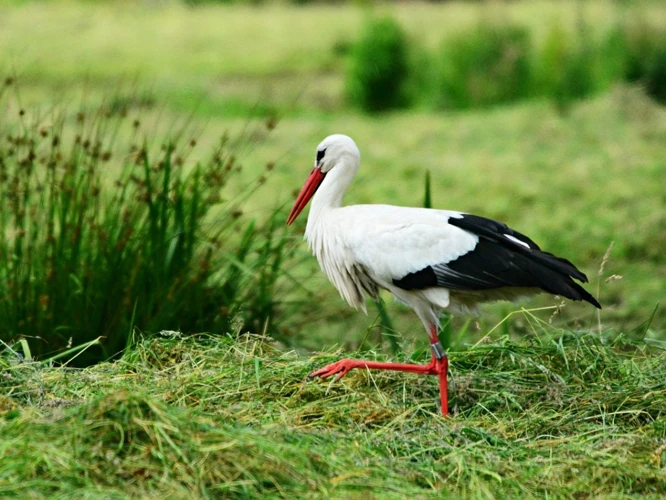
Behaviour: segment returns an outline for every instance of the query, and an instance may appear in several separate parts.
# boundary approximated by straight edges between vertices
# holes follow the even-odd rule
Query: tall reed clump
[[[407,102],[406,86],[409,73],[408,50],[407,38],[399,24],[391,18],[387,17],[376,20],[372,20],[367,24],[359,41],[353,46],[346,81],[347,94],[352,105],[367,112],[375,112],[398,108]]]
[[[117,112],[103,106],[94,112],[63,112],[44,118],[7,104],[0,145],[0,339],[29,338],[33,354],[44,355],[103,336],[102,351],[89,352],[78,360],[85,364],[119,353],[130,339],[133,326],[145,331],[167,329],[227,333],[235,320],[258,332],[275,318],[275,287],[287,249],[287,240],[274,215],[262,224],[245,220],[240,207],[246,196],[233,193],[229,183],[237,183],[240,167],[226,138],[202,160],[195,163],[187,160],[197,141],[184,133],[176,134],[156,148],[142,130],[141,116],[132,119],[124,109]],[[119,149],[119,137],[127,134],[127,150]],[[6,80],[4,91],[14,82]]]

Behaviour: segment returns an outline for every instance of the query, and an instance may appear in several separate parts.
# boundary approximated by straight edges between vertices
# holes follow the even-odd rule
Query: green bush
[[[350,102],[356,107],[369,112],[383,111],[399,107],[406,104],[406,85],[409,71],[407,39],[400,26],[390,18],[384,18],[379,20],[373,20],[367,24],[361,38],[353,47],[349,66],[346,77],[346,89]]]
[[[526,96],[529,92],[531,80],[531,39],[527,29],[520,26],[479,24],[475,29],[444,41],[441,51],[438,83],[439,103],[442,107],[455,109],[485,106],[513,101]]]
[[[644,80],[647,94],[662,104],[666,104],[666,39],[664,39],[651,55],[651,62]]]
[[[660,103],[666,103],[666,33],[662,30],[655,28],[644,22],[627,23],[624,28],[627,52],[625,75],[627,81],[643,85],[647,94]]]
[[[287,239],[276,213],[263,224],[246,221],[240,207],[246,196],[230,192],[229,182],[236,183],[240,168],[224,138],[205,160],[193,165],[187,161],[197,141],[181,132],[157,148],[144,133],[140,115],[131,118],[125,110],[115,113],[106,108],[91,112],[64,113],[45,119],[9,105],[0,130],[0,339],[29,338],[35,355],[51,353],[104,336],[103,352],[89,352],[78,360],[86,364],[122,351],[134,326],[150,332],[166,329],[227,333],[240,323],[254,331],[262,331],[275,318],[275,287],[287,249]],[[118,149],[119,136],[127,132],[127,150]]]
[[[616,25],[603,35],[597,45],[596,68],[597,90],[607,90],[615,83],[623,81],[628,58],[628,50],[624,28],[620,25]]]
[[[535,94],[551,97],[560,108],[565,109],[573,102],[588,96],[599,90],[603,87],[600,68],[600,62],[604,60],[600,53],[600,45],[593,39],[587,26],[581,22],[577,34],[568,33],[561,25],[555,25],[550,29],[538,58],[535,70]]]
[[[375,20],[366,26],[361,38],[352,48],[346,81],[347,94],[352,105],[367,111],[378,111],[410,104],[452,109],[485,107],[532,97],[547,97],[564,110],[572,103],[608,89],[618,81],[640,82],[648,95],[661,102],[666,102],[666,32],[644,22],[633,23],[621,22],[600,35],[581,16],[573,30],[557,23],[552,24],[541,44],[536,44],[527,27],[504,23],[479,23],[474,27],[444,40],[439,53],[435,55],[415,47],[408,47],[405,36],[396,22],[390,19]],[[336,46],[338,54],[343,48]]]

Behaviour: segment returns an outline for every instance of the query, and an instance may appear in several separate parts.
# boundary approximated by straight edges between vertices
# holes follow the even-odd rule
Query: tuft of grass
[[[601,38],[595,34],[591,25],[580,12],[575,31],[571,33],[560,24],[553,24],[547,34],[535,65],[534,94],[547,96],[551,98],[560,111],[568,111],[575,102],[607,89],[613,84],[621,81],[626,60],[625,55],[626,48],[621,26],[615,26]]]
[[[195,153],[198,138],[185,125],[157,145],[138,113],[106,105],[96,109],[60,110],[44,115],[9,104],[0,139],[0,256],[0,339],[29,338],[32,354],[39,357],[103,336],[102,351],[90,349],[76,361],[83,364],[117,354],[124,348],[133,328],[155,332],[175,323],[183,331],[229,332],[236,320],[257,332],[271,326],[276,314],[275,290],[288,251],[286,233],[276,210],[260,223],[243,218],[242,205],[253,189],[265,181],[265,174],[243,187],[239,178],[242,167],[235,154],[246,138],[235,139],[235,144],[225,135],[208,153]]]
[[[0,494],[6,496],[34,495],[204,498],[214,496],[251,498],[307,496],[313,498],[378,495],[384,498],[439,497],[443,491],[455,498],[569,498],[581,496],[639,496],[652,499],[666,494],[665,414],[666,410],[666,355],[663,350],[620,336],[612,338],[539,328],[540,336],[514,341],[502,337],[450,355],[451,419],[441,418],[436,403],[438,390],[434,379],[397,373],[353,371],[339,383],[307,380],[307,374],[315,367],[339,358],[342,353],[332,351],[308,358],[281,350],[271,338],[250,335],[237,338],[203,335],[186,338],[175,332],[165,332],[157,338],[139,338],[121,359],[80,370],[21,360],[8,346],[0,357],[0,433]],[[430,354],[425,350],[412,361],[425,361]]]

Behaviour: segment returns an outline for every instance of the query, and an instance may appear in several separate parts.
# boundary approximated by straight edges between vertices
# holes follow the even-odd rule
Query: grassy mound
[[[451,405],[455,413],[448,421],[437,414],[435,379],[388,372],[352,372],[338,384],[307,380],[308,371],[343,355],[336,351],[309,358],[280,350],[270,339],[247,335],[241,342],[207,336],[186,339],[176,335],[139,341],[121,360],[78,370],[24,362],[8,349],[0,359],[0,434],[0,495],[27,497],[229,497],[364,497],[378,494],[381,498],[428,497],[544,497],[556,498],[637,495],[656,498],[666,493],[666,353],[624,340],[602,342],[598,336],[563,333],[516,342],[503,339],[451,354]]]

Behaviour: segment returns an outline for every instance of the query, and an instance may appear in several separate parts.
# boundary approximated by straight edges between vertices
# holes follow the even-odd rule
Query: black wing
[[[539,288],[550,293],[563,296],[573,300],[584,300],[601,309],[597,300],[573,280],[574,278],[582,282],[588,282],[587,277],[569,261],[542,250],[531,239],[499,222],[473,215],[464,214],[459,218],[450,217],[448,223],[459,228],[473,233],[479,236],[479,242],[473,250],[452,261],[431,266],[392,281],[395,285],[406,290],[440,287],[461,290],[484,290],[507,287],[516,287]]]

